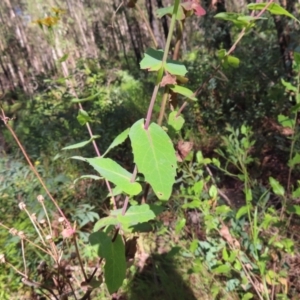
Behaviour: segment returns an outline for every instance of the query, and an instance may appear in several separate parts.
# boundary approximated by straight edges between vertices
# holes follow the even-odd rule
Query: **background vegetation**
[[[197,100],[190,102],[183,111],[185,125],[179,132],[168,131],[175,148],[181,157],[171,198],[164,206],[164,212],[151,222],[147,232],[128,237],[134,241],[133,264],[128,268],[122,288],[111,297],[118,299],[298,299],[300,293],[299,270],[299,250],[300,148],[298,127],[300,62],[299,23],[285,15],[265,13],[243,37],[232,54],[240,60],[238,66],[221,64],[220,49],[230,51],[242,29],[233,22],[214,17],[221,13],[238,13],[250,15],[247,5],[252,1],[201,1],[206,14],[200,17],[193,16],[186,19],[178,59],[187,67],[188,89],[197,92]],[[117,135],[146,115],[155,81],[153,74],[139,68],[147,48],[155,47],[148,25],[154,34],[158,49],[164,49],[170,25],[170,16],[157,17],[156,10],[175,3],[171,1],[152,0],[138,1],[74,1],[6,0],[0,3],[0,105],[39,174],[65,214],[77,227],[81,252],[86,268],[94,266],[97,258],[88,239],[96,221],[108,215],[113,205],[104,181],[89,179],[74,181],[81,176],[92,173],[90,166],[68,158],[72,156],[95,157],[91,142],[86,147],[65,151],[61,148],[86,140],[87,132],[76,102],[81,99],[94,135],[100,136],[96,141],[102,154]],[[46,195],[39,181],[30,168],[9,130],[0,122],[0,219],[7,228],[16,228],[34,238],[34,230],[27,215],[18,208],[19,203],[25,202],[29,210],[35,213],[38,220],[45,219],[45,213],[36,199],[38,195]],[[22,283],[20,277],[10,265],[2,264],[0,272],[0,299],[11,299],[17,295],[21,299],[41,299],[39,289]],[[24,268],[22,258],[22,243],[1,226],[0,231],[0,252],[5,254],[9,263],[19,269]],[[131,144],[127,141],[112,151],[109,156],[129,171],[134,168]],[[37,278],[41,275],[38,269],[45,256],[30,246],[26,253],[30,277]],[[288,0],[279,4],[295,17],[299,18],[299,2]],[[53,203],[46,199],[47,210],[52,220],[53,229],[57,227],[59,217]],[[111,299],[104,284],[93,293],[95,299]],[[152,119],[158,120],[163,92],[160,88]],[[174,56],[179,29],[177,25],[171,43],[170,56]],[[75,245],[68,245],[63,257],[71,257]],[[157,203],[155,195],[150,191],[148,203]],[[116,196],[118,207],[122,207],[124,199]],[[184,101],[179,97],[174,100],[180,107]],[[168,128],[167,111],[162,125]],[[81,277],[73,270],[73,278]],[[138,199],[130,200],[133,207]]]

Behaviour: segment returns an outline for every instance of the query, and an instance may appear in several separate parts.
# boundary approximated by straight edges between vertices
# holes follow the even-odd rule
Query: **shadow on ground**
[[[120,299],[133,300],[153,300],[157,299],[164,300],[197,300],[192,290],[184,280],[176,268],[176,258],[169,253],[163,254],[152,254],[147,260],[141,272],[136,272],[136,273],[128,285],[128,292]]]

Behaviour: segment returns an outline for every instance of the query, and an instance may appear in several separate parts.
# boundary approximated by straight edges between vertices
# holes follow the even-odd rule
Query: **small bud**
[[[26,208],[26,204],[24,202],[20,202],[19,205],[20,210],[24,210]]]
[[[43,201],[44,203],[44,197],[42,195],[38,195],[37,198],[38,202],[42,203]]]
[[[4,254],[0,254],[0,264],[4,264],[6,262],[5,259],[5,255]]]

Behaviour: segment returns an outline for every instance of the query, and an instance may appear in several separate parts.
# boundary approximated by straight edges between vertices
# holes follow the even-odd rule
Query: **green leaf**
[[[227,58],[227,61],[229,65],[235,68],[238,68],[240,63],[240,61],[237,57],[229,55]]]
[[[163,51],[161,50],[156,50],[152,48],[148,48],[146,52],[144,57],[140,63],[140,68],[142,69],[146,69],[149,71],[156,71],[160,70],[163,66],[162,63],[163,55]],[[168,59],[167,60],[166,64],[164,67],[167,71],[173,75],[184,76],[187,72],[187,70],[185,66],[180,62]]]
[[[94,136],[90,139],[87,141],[85,141],[78,143],[62,148],[62,150],[68,150],[81,148],[85,146],[97,138],[101,137],[98,135],[96,135]],[[85,160],[84,158],[81,160]]]
[[[170,60],[172,59],[167,59],[167,61],[165,65],[165,70],[169,72],[170,74],[178,76],[185,76],[187,72],[185,65],[178,61]]]
[[[199,208],[201,204],[201,203],[199,199],[196,199],[191,202],[183,204],[182,207],[184,209],[191,208],[189,209]]]
[[[77,116],[77,119],[80,124],[81,125],[85,125],[87,123],[92,121],[92,120],[89,116],[87,112],[81,109],[80,108]]]
[[[70,101],[73,103],[80,103],[93,100],[97,97],[103,92],[101,91],[97,93],[86,98],[81,99],[75,98],[74,98]]]
[[[215,198],[213,199],[217,198],[218,194],[218,191],[215,185],[212,185],[209,190],[209,193],[210,197]]]
[[[152,123],[147,130],[144,127],[144,120],[142,119],[138,121],[131,127],[129,135],[131,141],[134,157],[134,161],[137,165],[139,172],[143,173],[146,181],[150,184],[158,198],[161,200],[168,200],[171,194],[173,185],[175,181],[176,170],[177,166],[177,161],[174,148],[172,142],[167,134],[159,125]]]
[[[140,63],[140,68],[142,69],[146,69],[149,71],[157,71],[162,67],[163,51],[161,50],[156,50],[152,48],[148,48],[146,52],[144,57]]]
[[[250,18],[246,16],[236,13],[231,13],[221,12],[223,13],[219,13],[213,17],[217,19],[218,19],[232,22],[235,26],[241,29],[244,27],[249,26],[251,22],[255,21],[257,19],[253,18]]]
[[[280,123],[283,127],[294,128],[295,122],[295,120],[281,114],[277,117],[279,123]]]
[[[131,206],[126,212],[124,216],[121,214],[117,214],[117,218],[120,223],[126,227],[128,227],[141,223],[147,222],[156,218],[156,216],[162,212],[163,211],[163,207],[154,205],[143,204],[141,205]]]
[[[197,99],[194,94],[191,90],[182,86],[176,85],[171,85],[170,88],[173,92],[180,94],[192,100],[197,101]]]
[[[132,174],[130,173],[114,161],[108,158],[96,157],[98,158],[89,158],[85,159],[91,166],[105,178],[109,181],[113,183],[120,188],[126,193],[130,195],[136,195],[140,193],[142,189],[140,184],[136,182],[131,182]]]
[[[248,207],[247,205],[245,206],[239,207],[241,208],[237,211],[236,215],[236,219],[238,220],[243,216],[248,213]]]
[[[281,79],[281,82],[286,89],[290,91],[297,92],[297,88],[289,82],[288,82],[283,79]]]
[[[92,233],[89,237],[89,241],[91,245],[97,253],[99,257],[106,258],[107,255],[110,255],[106,253],[107,249],[107,244],[108,246],[111,242],[111,238],[104,232],[94,232],[96,233]]]
[[[106,260],[104,270],[105,281],[108,289],[109,293],[112,294],[118,290],[121,286],[126,276],[126,263],[125,250],[125,246],[120,235],[118,235],[115,241],[111,243],[110,252],[110,256]]]
[[[175,226],[175,230],[176,234],[179,234],[184,227],[186,223],[186,219],[185,218],[181,218],[183,219],[177,221]]]
[[[254,295],[252,293],[248,292],[247,293],[243,295],[242,300],[248,300],[253,299]]]
[[[83,175],[79,177],[80,178],[75,179],[73,183],[76,184],[79,180],[88,178],[90,179],[99,180],[104,178],[102,177],[101,177],[94,175]]]
[[[158,18],[161,18],[166,15],[171,15],[173,14],[174,6],[173,4],[173,6],[163,7],[165,8],[160,8],[156,10],[156,14]],[[177,14],[176,19],[180,21],[181,20],[185,19],[185,15],[183,9],[181,5],[179,5]]]
[[[98,220],[94,226],[94,232],[96,232],[102,228],[111,225],[115,225],[119,224],[119,222],[116,217],[117,216],[107,216],[109,217],[100,218],[102,219]]]
[[[229,255],[225,246],[222,251],[222,256],[223,260],[227,262],[229,258]]]
[[[175,129],[173,130],[180,131],[183,126],[185,121],[183,117],[181,115],[177,116],[177,111],[174,111],[170,113],[168,119],[168,125],[172,126]]]
[[[106,151],[102,156],[102,157],[106,155],[110,150],[117,146],[121,144],[127,139],[129,132],[130,128],[129,128],[125,130],[116,137]]]
[[[300,54],[299,50],[297,48],[298,51],[294,51],[293,55],[294,57],[294,59],[297,65],[297,66],[299,70],[300,64]]]
[[[284,15],[293,19],[299,22],[295,17],[277,3],[271,3],[269,6],[268,3],[252,3],[247,5],[248,9],[253,10],[262,10],[268,5],[266,10],[275,15]]]
[[[273,177],[269,177],[269,182],[272,188],[273,192],[277,195],[284,196],[285,190],[284,192],[284,187],[275,179]]]
[[[226,56],[227,52],[225,49],[221,49],[217,51],[217,57],[220,59],[222,59]]]
[[[126,265],[125,250],[125,246],[120,235],[119,234],[113,243],[111,239],[105,232],[94,232],[89,237],[89,242],[97,252],[99,257],[101,257],[105,259],[104,275],[106,284],[109,292],[111,294],[117,291],[122,284],[126,274]]]
[[[292,195],[294,199],[299,198],[300,198],[300,187],[297,188],[297,189],[293,191]]]
[[[215,268],[214,267],[212,271],[217,274],[225,274],[230,272],[231,268],[229,265],[225,264],[219,266]]]
[[[69,54],[65,54],[60,58],[58,60],[60,63],[65,62],[68,58]]]
[[[300,153],[296,153],[294,157],[289,161],[288,165],[289,167],[293,167],[298,164],[300,164]]]
[[[300,215],[300,206],[298,205],[288,205],[287,207],[287,211],[288,213],[292,213],[298,215]]]

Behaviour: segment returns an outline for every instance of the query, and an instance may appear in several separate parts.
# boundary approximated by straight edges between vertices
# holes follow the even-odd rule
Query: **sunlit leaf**
[[[120,188],[126,193],[130,195],[136,195],[140,193],[142,189],[140,184],[136,182],[131,182],[132,174],[130,173],[114,161],[108,158],[96,157],[98,158],[86,158],[86,161],[98,172],[105,178],[109,181],[113,183]]]
[[[94,232],[98,231],[99,230],[104,227],[111,225],[115,225],[119,224],[119,223],[118,219],[114,216],[107,216],[109,217],[104,217],[97,221],[94,226]]]
[[[283,186],[275,179],[273,177],[269,177],[269,182],[272,188],[273,192],[277,195],[284,196],[285,191]]]
[[[266,8],[266,10],[275,15],[284,15],[293,19],[299,22],[295,17],[277,3],[270,3],[272,4],[266,3],[251,3],[247,5],[248,9],[253,10],[262,10]]]
[[[169,6],[162,8],[160,8],[156,10],[156,14],[158,18],[162,18],[163,16],[167,15],[171,16],[173,14],[174,6],[173,4],[173,6]],[[177,14],[176,18],[177,20],[181,20],[185,19],[185,15],[182,7],[179,5]]]
[[[229,272],[230,272],[231,268],[229,265],[225,264],[224,264],[222,265],[221,265],[212,269],[213,272],[217,274],[225,274]]]
[[[145,175],[145,180],[150,184],[158,198],[161,200],[168,200],[171,194],[173,185],[175,181],[176,170],[177,166],[177,161],[174,148],[172,142],[166,132],[158,125],[152,122],[147,130],[144,127],[144,120],[142,119],[138,121],[131,127],[129,135],[131,142],[134,156],[134,160],[137,165],[139,172]]]
[[[293,158],[289,161],[289,164],[288,162],[289,167],[293,167],[298,164],[300,164],[300,153],[296,153]]]
[[[77,119],[80,124],[81,125],[85,125],[87,123],[92,121],[92,120],[88,114],[87,112],[82,109],[79,109],[77,117]]]
[[[90,179],[99,180],[104,178],[102,177],[101,177],[94,175],[85,175],[81,176],[78,178],[74,180],[74,184],[76,184],[79,180],[84,179]]]
[[[182,86],[176,85],[171,85],[170,88],[173,92],[180,94],[194,101],[197,101],[197,99],[194,94],[194,92],[189,89]]]
[[[100,137],[99,135],[96,135],[94,136],[90,139],[87,141],[85,141],[78,143],[62,148],[62,150],[68,150],[81,148],[92,142],[94,140]],[[84,160],[83,158],[82,160]]]
[[[175,129],[173,130],[180,131],[183,126],[185,121],[182,115],[177,116],[178,111],[174,111],[170,113],[168,119],[168,125],[172,126]]]
[[[139,223],[143,223],[156,218],[157,215],[161,213],[164,209],[163,207],[159,206],[144,204],[140,204],[142,205],[137,205],[129,207],[130,208],[126,211],[125,215],[119,214],[117,216],[118,221],[123,225],[127,227],[135,225]]]
[[[281,114],[277,117],[279,123],[280,123],[283,127],[294,128],[295,120]]]
[[[149,71],[156,71],[160,70],[163,66],[162,63],[163,55],[163,51],[161,50],[156,50],[152,48],[148,48],[146,52],[144,57],[140,63],[141,70],[142,69],[146,69]],[[184,76],[187,72],[187,70],[185,66],[180,62],[169,59],[168,58],[164,67],[170,74],[175,75]]]
[[[130,128],[129,128],[125,130],[116,137],[106,151],[102,156],[102,157],[106,155],[110,150],[117,146],[121,144],[127,139],[129,132]]]

